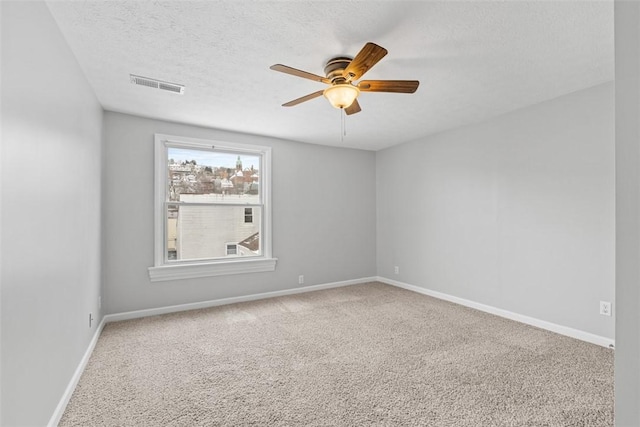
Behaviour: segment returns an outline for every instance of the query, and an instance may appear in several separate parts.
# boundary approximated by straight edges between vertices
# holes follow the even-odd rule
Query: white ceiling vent
[[[135,84],[168,91],[181,94],[184,94],[185,86],[183,85],[172,83],[162,81],[145,77],[130,74],[130,81]]]

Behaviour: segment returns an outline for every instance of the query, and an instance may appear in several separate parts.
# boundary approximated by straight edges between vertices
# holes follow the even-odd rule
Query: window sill
[[[149,267],[148,270],[151,282],[185,279],[208,277],[225,275],[249,273],[274,271],[278,258],[260,258],[258,259],[247,259],[207,263],[170,265]]]

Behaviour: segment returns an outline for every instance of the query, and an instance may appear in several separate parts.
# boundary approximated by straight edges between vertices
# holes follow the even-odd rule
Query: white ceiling
[[[614,79],[613,0],[591,1],[347,1],[229,1],[47,1],[52,13],[104,108],[109,110],[203,126],[313,143],[376,150],[485,119]],[[322,76],[325,61],[339,55],[354,56],[368,40],[387,48],[390,53],[365,75],[364,79],[418,79],[421,85],[415,94],[362,93],[359,98],[363,112],[346,117],[346,136],[342,141],[340,112],[321,97],[291,108],[280,107],[283,103],[323,88],[323,84],[269,70],[277,62]],[[129,73],[187,85],[184,96],[130,84]]]

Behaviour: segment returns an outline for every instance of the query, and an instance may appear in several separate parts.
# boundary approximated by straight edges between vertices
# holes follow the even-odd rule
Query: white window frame
[[[277,261],[272,255],[271,196],[271,148],[263,146],[233,143],[160,134],[155,134],[154,141],[155,146],[154,205],[154,266],[148,268],[149,276],[151,281],[161,281],[205,277],[245,273],[274,271]],[[228,151],[260,155],[261,159],[260,172],[260,191],[262,195],[263,211],[261,218],[262,226],[260,232],[262,251],[261,256],[223,258],[189,262],[175,263],[165,263],[166,242],[165,211],[168,154],[168,146],[183,148],[228,150]]]

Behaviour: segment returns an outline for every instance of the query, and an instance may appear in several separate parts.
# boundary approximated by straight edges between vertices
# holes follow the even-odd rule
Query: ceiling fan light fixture
[[[388,53],[386,49],[369,41],[354,58],[341,56],[330,59],[324,68],[326,77],[321,76],[280,64],[271,65],[270,69],[276,71],[330,85],[324,90],[319,90],[281,105],[285,107],[291,107],[324,95],[333,107],[345,110],[346,115],[351,115],[362,111],[357,98],[361,92],[414,93],[420,83],[416,80],[361,80],[364,74],[376,64]]]
[[[333,107],[340,109],[348,108],[358,96],[360,92],[358,88],[348,83],[338,84],[329,87],[324,90],[323,95],[330,102]]]

